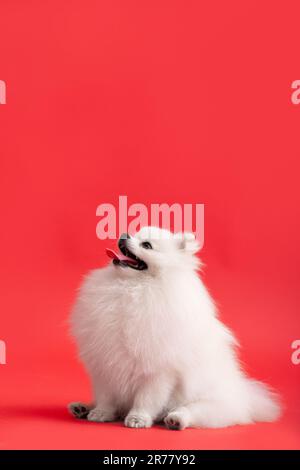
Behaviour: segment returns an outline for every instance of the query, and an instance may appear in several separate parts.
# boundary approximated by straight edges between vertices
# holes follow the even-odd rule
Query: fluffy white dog
[[[143,227],[133,238],[126,234],[119,239],[120,254],[107,250],[113,261],[109,266],[91,272],[82,285],[72,316],[72,331],[78,342],[81,357],[91,377],[94,394],[94,404],[88,405],[78,402],[69,404],[70,412],[77,417],[99,422],[111,421],[121,417],[125,419],[125,426],[137,428],[149,427],[155,422],[164,421],[169,429],[183,429],[187,427],[222,427],[259,421],[273,421],[279,416],[280,408],[275,396],[264,384],[248,378],[241,369],[235,354],[236,341],[229,329],[220,322],[213,302],[196,272],[200,261],[195,255],[199,248],[192,233],[176,234],[153,227]]]

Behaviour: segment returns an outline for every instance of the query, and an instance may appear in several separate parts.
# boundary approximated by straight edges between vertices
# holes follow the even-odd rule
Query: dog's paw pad
[[[145,428],[150,427],[152,423],[150,417],[138,415],[129,415],[125,418],[125,422],[124,423],[126,427],[135,428]]]
[[[78,419],[86,419],[90,410],[90,408],[86,405],[82,403],[78,402],[73,402],[68,405],[68,409],[72,416],[76,417]]]
[[[95,408],[88,413],[87,418],[89,421],[96,422],[106,422],[113,421],[114,419],[114,415],[112,412],[103,410],[101,409]]]
[[[185,424],[183,418],[179,413],[173,412],[172,411],[164,420],[164,421],[168,429],[175,430],[181,430],[185,428]]]

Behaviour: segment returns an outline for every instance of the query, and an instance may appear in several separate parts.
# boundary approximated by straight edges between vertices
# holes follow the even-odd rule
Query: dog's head
[[[188,267],[194,269],[199,266],[199,259],[193,255],[199,250],[199,245],[192,233],[178,233],[174,234],[169,231],[155,227],[144,227],[132,237],[128,234],[123,234],[120,238],[118,244],[120,255],[110,250],[107,251],[109,256],[112,257],[115,265],[122,268],[130,268],[130,270],[156,272],[170,268],[177,269]]]

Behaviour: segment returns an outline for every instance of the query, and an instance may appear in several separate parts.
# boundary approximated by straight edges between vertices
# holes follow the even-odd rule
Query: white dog
[[[222,427],[259,421],[273,421],[280,415],[280,407],[274,394],[264,385],[247,377],[241,369],[235,354],[236,341],[230,330],[221,323],[217,316],[213,302],[196,272],[200,262],[195,255],[199,248],[192,233],[176,234],[153,227],[143,227],[133,238],[126,234],[119,239],[120,254],[107,249],[114,262],[103,269],[97,269],[89,274],[82,286],[72,316],[72,331],[77,339],[81,357],[91,377],[94,394],[94,404],[88,405],[77,402],[69,405],[70,412],[77,417],[99,422],[111,421],[121,417],[125,418],[125,426],[137,428],[149,427],[155,422],[164,421],[169,429],[183,429],[187,427]]]

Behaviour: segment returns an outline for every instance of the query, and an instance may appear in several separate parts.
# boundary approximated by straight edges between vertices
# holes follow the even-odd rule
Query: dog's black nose
[[[129,239],[130,239],[130,235],[128,233],[124,233],[120,236],[119,240],[118,245],[120,249],[125,246],[126,246],[126,240]]]
[[[123,239],[129,239],[130,237],[131,236],[127,233],[123,233],[122,235],[121,233],[120,240]]]

